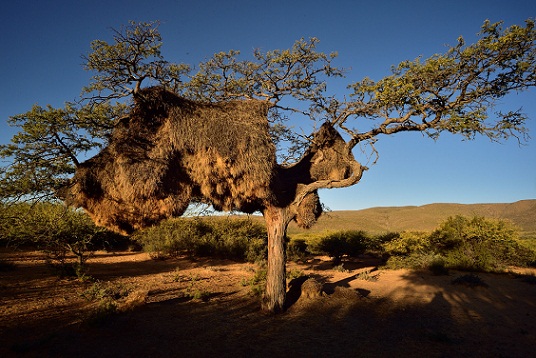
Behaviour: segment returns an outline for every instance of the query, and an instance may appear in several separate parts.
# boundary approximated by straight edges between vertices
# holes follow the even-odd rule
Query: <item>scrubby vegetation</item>
[[[311,248],[312,252],[324,253],[327,254],[333,258],[335,263],[339,263],[343,256],[355,257],[364,253],[367,248],[369,240],[366,233],[362,231],[345,231],[329,234],[312,243]]]
[[[390,258],[387,262],[387,267],[431,268],[432,270],[453,269],[472,271],[499,272],[510,266],[534,266],[536,262],[536,252],[520,243],[518,230],[508,221],[492,219],[476,216],[471,218],[462,216],[455,216],[449,218],[430,234],[422,233],[401,233],[399,237],[383,245]]]
[[[355,257],[365,254],[376,256],[385,260],[385,266],[389,268],[426,268],[437,274],[447,273],[449,269],[472,271],[499,272],[510,266],[534,266],[536,262],[536,252],[521,240],[518,229],[509,222],[504,220],[490,219],[478,216],[471,217],[453,216],[448,219],[432,232],[417,232],[407,231],[376,236],[370,235],[362,231],[345,231],[328,234],[309,241],[306,250],[316,253],[328,255],[333,258],[335,264],[339,263],[343,257]]]
[[[174,257],[183,254],[194,256],[212,256],[254,262],[266,259],[266,244],[267,236],[265,227],[261,224],[248,218],[243,219],[237,218],[198,218],[179,218],[167,220],[156,226],[137,232],[133,238],[142,245],[144,249],[154,258]]]
[[[265,262],[267,234],[265,227],[261,221],[251,217],[203,217],[170,219],[150,228],[138,231],[130,239],[95,226],[86,214],[54,203],[37,203],[2,206],[0,212],[0,243],[4,246],[28,246],[39,249],[46,253],[49,262],[58,275],[84,277],[85,263],[94,250],[115,248],[137,243],[155,259],[161,259],[186,255],[197,257],[215,257],[252,262]],[[429,269],[435,274],[446,274],[451,269],[476,272],[500,272],[511,266],[536,266],[536,250],[530,237],[520,237],[520,231],[508,221],[481,217],[452,216],[431,232],[406,231],[376,235],[357,230],[317,233],[287,238],[287,259],[303,262],[315,255],[324,255],[332,257],[334,266],[341,265],[342,260],[366,257],[376,257],[387,268]]]
[[[47,202],[23,203],[0,206],[0,242],[3,246],[36,248],[46,253],[47,259],[51,266],[60,276],[74,276],[83,277],[86,261],[94,250],[110,248],[128,242],[128,238],[96,226],[87,215],[80,211],[68,208],[60,204]],[[71,262],[68,257],[73,254],[76,258],[76,262]]]

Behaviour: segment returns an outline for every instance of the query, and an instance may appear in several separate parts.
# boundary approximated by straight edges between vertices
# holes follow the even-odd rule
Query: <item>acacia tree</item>
[[[255,208],[264,214],[268,231],[268,275],[263,307],[271,312],[284,309],[286,287],[284,238],[288,224],[294,219],[299,219],[302,208],[318,189],[347,187],[358,183],[367,168],[354,158],[355,147],[367,148],[377,157],[377,152],[374,145],[379,136],[409,131],[421,131],[436,139],[444,130],[472,139],[481,134],[497,141],[513,136],[521,140],[528,139],[525,127],[526,116],[518,110],[490,115],[490,110],[498,100],[513,91],[521,91],[535,86],[535,39],[534,20],[528,19],[524,26],[514,26],[504,29],[501,23],[484,22],[477,43],[466,45],[462,37],[445,54],[403,62],[393,68],[392,74],[378,81],[367,78],[349,85],[347,97],[331,96],[326,89],[329,77],[344,77],[343,71],[331,65],[336,56],[316,51],[318,39],[298,40],[291,49],[265,52],[255,51],[252,60],[242,60],[238,51],[216,54],[209,60],[198,65],[198,71],[194,73],[188,65],[167,63],[160,55],[161,40],[156,23],[132,24],[115,33],[114,42],[96,41],[92,44],[93,52],[88,56],[86,68],[96,72],[92,82],[84,91],[93,109],[103,105],[118,109],[118,99],[128,95],[136,101],[142,99],[142,84],[158,84],[178,95],[197,101],[214,102],[262,100],[267,104],[270,129],[273,144],[278,146],[279,162],[274,166],[270,199],[260,201]],[[52,140],[54,150],[52,157],[71,158],[71,164],[77,165],[76,154],[81,148],[75,139],[67,145],[63,136],[48,135],[35,140]],[[35,154],[35,149],[23,140],[4,148],[4,155]],[[290,121],[297,117],[310,121],[312,132],[309,136],[293,131]],[[4,171],[2,183],[10,183],[12,176],[9,168]],[[104,139],[112,133],[104,131]],[[313,217],[305,226],[315,222]],[[41,186],[37,185],[25,194]],[[210,194],[204,198],[210,202]]]

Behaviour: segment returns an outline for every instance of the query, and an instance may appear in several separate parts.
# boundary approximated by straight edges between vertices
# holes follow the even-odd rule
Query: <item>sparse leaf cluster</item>
[[[29,112],[11,117],[8,122],[10,125],[20,127],[21,131],[12,138],[11,143],[0,145],[0,157],[8,159],[12,164],[0,168],[0,196],[5,200],[16,201],[39,198],[48,199],[54,198],[55,191],[64,184],[72,175],[82,156],[93,149],[98,148],[105,144],[113,126],[114,120],[124,114],[126,109],[125,105],[114,105],[104,104],[95,107],[85,106],[79,107],[71,103],[67,103],[64,108],[42,107],[35,104]]]
[[[442,130],[460,134],[470,139],[474,138],[477,134],[486,136],[493,140],[500,140],[515,136],[526,140],[526,130],[522,123],[527,119],[520,109],[515,109],[507,113],[496,113],[492,117],[489,113],[498,100],[513,91],[521,91],[535,86],[536,60],[536,50],[534,44],[536,33],[533,20],[528,19],[525,27],[515,25],[506,29],[502,29],[502,24],[485,22],[479,34],[481,38],[475,44],[467,45],[461,36],[456,46],[452,47],[444,54],[437,54],[425,60],[418,58],[412,61],[404,61],[392,69],[393,74],[375,82],[368,78],[350,85],[352,100],[345,104],[346,108],[334,122],[339,123],[347,123],[353,127],[347,130],[357,141],[369,140],[381,134],[392,134],[403,131],[423,131],[436,138]],[[349,118],[365,119],[365,121],[351,122]],[[374,129],[363,131],[359,129],[370,127]],[[353,124],[360,122],[367,124],[358,126]]]
[[[90,84],[83,89],[83,94],[89,94],[89,100],[96,103],[134,95],[140,90],[143,82],[147,83],[160,84],[173,88],[177,86],[182,74],[189,71],[189,66],[182,64],[169,64],[161,55],[162,38],[158,29],[159,22],[147,22],[137,23],[132,21],[127,25],[118,30],[114,30],[113,43],[111,44],[103,40],[94,40],[91,44],[92,53],[83,57],[86,63],[85,69],[95,73]]]

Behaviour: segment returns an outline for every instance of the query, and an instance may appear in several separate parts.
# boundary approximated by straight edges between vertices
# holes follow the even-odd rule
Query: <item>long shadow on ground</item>
[[[9,344],[4,356],[61,357],[297,357],[408,357],[418,355],[424,357],[525,357],[532,356],[536,341],[536,285],[526,283],[507,275],[481,275],[482,279],[489,283],[488,287],[471,287],[451,284],[456,275],[438,277],[416,272],[409,272],[402,278],[406,284],[393,287],[389,294],[375,297],[375,292],[356,286],[354,274],[338,283],[356,294],[348,296],[329,295],[309,300],[298,298],[288,311],[279,315],[266,315],[260,311],[258,299],[246,296],[239,298],[233,295],[218,295],[206,302],[194,300],[173,299],[146,304],[130,312],[113,315],[95,325],[80,324],[54,328],[35,337],[22,336],[19,342]],[[427,286],[427,297],[418,297],[421,286]]]

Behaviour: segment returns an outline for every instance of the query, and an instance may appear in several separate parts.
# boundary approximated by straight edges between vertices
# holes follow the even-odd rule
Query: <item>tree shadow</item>
[[[287,309],[293,306],[298,300],[301,296],[301,294],[302,286],[305,281],[311,277],[312,276],[301,276],[290,281],[288,285],[288,289],[285,302],[285,309]]]
[[[335,267],[340,266],[345,269],[351,271],[362,269],[369,267],[376,268],[382,264],[382,259],[377,257],[367,256],[357,258],[344,257],[340,261],[332,260],[327,260],[316,257],[305,260],[304,264],[307,265],[307,269],[318,271],[324,271],[333,270]]]
[[[115,315],[95,327],[78,323],[49,325],[47,330],[39,331],[31,325],[22,325],[15,330],[20,333],[18,341],[2,342],[0,353],[3,357],[18,356],[90,357],[145,356],[172,357],[182,356],[217,357],[239,357],[243,356],[270,357],[288,356],[371,357],[387,356],[408,357],[417,355],[429,357],[447,357],[488,356],[518,357],[531,356],[536,340],[536,286],[510,275],[477,274],[488,285],[474,287],[452,284],[454,280],[464,273],[452,272],[450,276],[434,276],[428,272],[406,271],[384,271],[376,282],[359,280],[354,273],[332,283],[327,281],[325,271],[320,271],[313,276],[323,282],[325,291],[339,287],[356,292],[355,299],[331,294],[308,300],[299,296],[301,285],[308,277],[299,278],[289,285],[289,299],[294,301],[285,313],[277,315],[267,315],[261,312],[258,298],[232,292],[213,292],[206,302],[176,295],[171,292],[153,292],[153,300],[130,311]],[[114,266],[113,269],[125,269],[129,266]],[[13,338],[16,332],[10,332],[9,337]]]
[[[101,280],[108,280],[124,276],[135,277],[161,273],[169,272],[177,268],[184,270],[193,269],[203,267],[223,267],[237,263],[234,261],[202,257],[181,256],[181,257],[162,259],[152,259],[148,258],[138,261],[127,261],[110,263],[106,262],[90,261],[88,264],[88,274]]]

